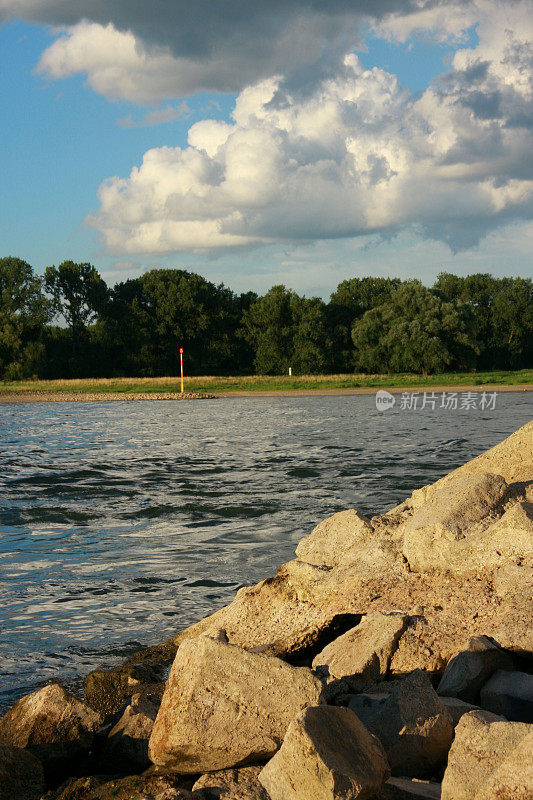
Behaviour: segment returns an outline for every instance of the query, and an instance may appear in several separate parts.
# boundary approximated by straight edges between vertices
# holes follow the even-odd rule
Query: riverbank
[[[275,575],[238,591],[232,603],[175,634],[169,641],[138,651],[119,667],[97,669],[86,677],[83,703],[54,682],[24,697],[0,720],[0,797],[12,800],[140,800],[141,796],[169,800],[279,800],[367,798],[371,800],[456,800],[460,798],[523,800],[533,792],[533,773],[527,760],[533,741],[531,583],[533,569],[532,532],[533,423],[528,423],[507,439],[433,483],[418,489],[393,509],[369,518],[350,508],[324,520],[296,546],[296,558],[281,566]]]
[[[0,403],[59,402],[117,402],[208,399],[227,398],[279,397],[346,396],[371,395],[376,394],[377,388],[360,387],[356,388],[332,389],[324,388],[310,389],[234,391],[220,392],[216,394],[199,393],[143,392],[120,393],[104,392],[48,391],[0,392]],[[507,384],[456,385],[418,385],[398,387],[386,385],[382,388],[392,394],[398,394],[416,392],[421,393],[425,391],[434,393],[465,392],[489,393],[496,392],[527,392],[533,390],[533,384]]]

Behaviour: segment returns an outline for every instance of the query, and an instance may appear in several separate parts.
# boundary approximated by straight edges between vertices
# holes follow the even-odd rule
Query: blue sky
[[[524,70],[506,71],[496,31],[505,3],[492,6],[488,0],[446,29],[436,17],[422,20],[425,30],[401,15],[358,24],[357,61],[343,66],[338,40],[327,43],[333,54],[325,69],[320,62],[294,66],[294,59],[280,49],[288,68],[282,73],[267,62],[258,66],[247,51],[242,65],[224,78],[235,90],[219,91],[216,70],[198,79],[199,58],[185,57],[157,31],[146,45],[132,19],[136,47],[147,47],[138,65],[129,47],[124,19],[110,21],[117,46],[99,20],[83,24],[73,18],[62,30],[11,15],[0,28],[0,72],[2,76],[1,197],[0,234],[3,254],[25,258],[38,272],[65,259],[93,262],[110,284],[158,266],[186,267],[238,290],[263,290],[282,282],[299,291],[327,297],[341,279],[366,274],[418,277],[429,284],[442,269],[462,274],[486,270],[498,275],[530,275],[531,185],[523,178],[528,133],[508,122],[522,113],[531,99],[517,77]],[[507,104],[494,120],[476,111],[480,101],[499,94]],[[517,40],[524,35],[516,9],[526,14],[528,3],[519,3],[513,12]],[[139,95],[127,76],[138,69]],[[149,150],[155,157],[133,176]],[[489,64],[481,77],[472,67]],[[112,187],[98,196],[102,184]]]

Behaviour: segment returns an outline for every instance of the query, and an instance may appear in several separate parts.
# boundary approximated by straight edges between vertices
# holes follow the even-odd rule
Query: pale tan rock
[[[409,616],[399,613],[389,613],[373,612],[363,617],[358,625],[326,646],[313,660],[312,665],[315,670],[320,667],[327,668],[330,677],[338,678],[355,675],[371,680],[377,680],[387,674],[392,656],[409,620]]]
[[[494,640],[486,636],[479,636],[470,639],[464,649],[452,658],[448,664],[437,689],[439,695],[453,696],[474,704],[479,700],[479,693],[482,687],[496,670],[504,668],[512,669],[513,664],[511,656]]]
[[[386,752],[393,775],[421,777],[432,774],[435,768],[445,761],[453,738],[453,724],[451,716],[434,690],[427,676],[421,670],[416,670],[405,679],[396,681],[390,696],[377,713],[369,718],[366,723],[369,730],[379,738]]]
[[[99,715],[79,701],[62,687],[56,684],[51,684],[20,699],[15,705],[0,721],[0,743],[13,747],[26,748],[43,762],[46,772],[50,773],[68,766],[71,761],[79,758],[90,750],[94,734],[101,721]]]
[[[101,766],[106,767],[110,774],[145,769],[151,764],[148,755],[148,744],[159,706],[137,693],[133,696],[131,702],[124,711],[121,717],[110,730],[104,745],[101,760]]]
[[[413,571],[429,571],[434,569],[463,571],[472,568],[472,564],[464,561],[466,557],[479,557],[476,549],[470,545],[467,533],[470,529],[484,520],[501,505],[508,491],[508,487],[502,476],[489,474],[477,474],[458,477],[429,492],[426,501],[403,526],[403,553]]]
[[[206,800],[234,800],[269,800],[269,797],[257,778],[263,766],[251,766],[238,769],[229,769],[205,774],[196,781],[192,788],[193,793],[201,791]]]
[[[533,750],[533,726],[522,723],[506,721],[487,711],[475,711],[464,715],[457,726],[442,784],[442,800],[528,800],[533,796],[533,762],[530,757]]]
[[[374,797],[390,774],[385,754],[381,745],[349,709],[326,706],[308,708],[299,713],[290,725],[280,750],[261,771],[259,780],[273,800],[369,800]]]
[[[18,748],[10,747],[0,744],[0,800],[39,800],[44,791],[44,777],[42,763],[37,758],[27,751]]]
[[[309,669],[293,667],[274,657],[249,653],[238,647],[224,644],[204,636],[183,642],[178,650],[150,739],[149,754],[153,763],[184,774],[219,770],[269,758],[279,748],[291,719],[303,708],[320,702],[322,685]]]

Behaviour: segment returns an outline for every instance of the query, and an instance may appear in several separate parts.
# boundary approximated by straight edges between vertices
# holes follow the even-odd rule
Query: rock
[[[69,781],[57,790],[47,794],[42,800],[198,800],[204,800],[201,796],[193,797],[191,792],[181,787],[179,778],[168,775],[136,775],[123,778],[115,778],[111,779],[107,776],[94,776],[81,778]]]
[[[455,728],[463,715],[472,711],[480,710],[479,707],[466,702],[455,697],[441,696],[440,699],[451,715],[454,727]]]
[[[440,800],[441,796],[441,784],[423,780],[391,777],[387,782],[375,800]]]
[[[447,666],[437,689],[439,695],[453,696],[468,702],[476,704],[479,699],[479,693],[481,688],[497,669],[512,669],[513,665],[511,656],[501,648],[497,642],[486,636],[472,637],[468,642],[466,648],[451,659]]]
[[[149,767],[150,763],[148,756],[148,743],[158,711],[159,705],[138,694],[133,696],[130,704],[116,723],[110,730],[104,745],[100,761],[102,767],[108,766],[111,773],[140,771]]]
[[[39,800],[44,792],[44,777],[42,763],[32,754],[18,748],[10,747],[0,744],[0,800]]]
[[[533,675],[517,671],[497,670],[481,690],[480,695],[480,704],[482,708],[504,717],[509,720],[522,722],[533,723]]]
[[[26,748],[43,762],[46,777],[54,777],[72,766],[72,761],[78,760],[89,753],[93,740],[93,736],[101,721],[99,715],[78,700],[58,684],[51,684],[20,699],[0,721],[0,742],[11,747]]]
[[[201,791],[204,800],[270,800],[264,788],[259,782],[258,777],[262,766],[251,766],[238,769],[231,769],[205,774],[195,782],[192,788],[193,794]]]
[[[500,475],[478,474],[457,477],[443,484],[430,487],[426,501],[403,526],[403,553],[412,571],[421,572],[436,569],[462,572],[474,570],[478,564],[483,565],[489,560],[502,564],[509,556],[508,551],[492,560],[492,553],[496,553],[497,546],[492,547],[490,536],[483,539],[485,545],[492,549],[479,552],[479,535],[482,531],[475,530],[475,535],[468,532],[492,514],[501,504],[508,492],[508,485]],[[498,537],[498,546],[502,543]]]
[[[109,718],[127,705],[134,694],[162,697],[170,668],[177,648],[170,643],[166,643],[159,648],[151,648],[154,652],[152,656],[149,651],[140,651],[137,655],[140,661],[129,660],[123,665],[109,670],[103,669],[95,670],[87,675],[84,682],[84,696],[85,702],[105,719]]]
[[[349,709],[324,706],[308,708],[298,714],[290,724],[280,750],[261,771],[259,780],[273,800],[357,800],[369,800],[374,797],[390,774],[385,754],[379,742]]]
[[[329,676],[336,678],[354,675],[359,675],[366,679],[377,680],[384,677],[387,673],[393,653],[409,619],[406,615],[399,613],[384,614],[380,612],[372,612],[364,617],[358,625],[326,646],[314,659],[312,663],[313,668],[327,667]]]
[[[368,720],[380,710],[389,698],[390,693],[361,693],[350,695],[347,707],[355,713],[362,722],[366,725]]]
[[[154,764],[182,773],[199,773],[218,770],[268,759],[279,748],[291,719],[304,707],[320,703],[322,684],[309,669],[293,667],[276,658],[262,654],[253,654],[233,645],[227,645],[203,636],[182,643],[176,656],[149,743],[149,755]]]
[[[390,696],[376,714],[370,717],[366,724],[369,730],[379,738],[386,752],[393,775],[423,777],[431,774],[446,759],[453,737],[453,725],[451,716],[434,690],[427,676],[421,670],[416,670],[405,679],[396,681]]]
[[[533,727],[524,723],[506,721],[486,711],[475,711],[464,715],[457,726],[442,784],[442,800],[529,800],[533,795],[533,763],[530,756],[533,751]]]

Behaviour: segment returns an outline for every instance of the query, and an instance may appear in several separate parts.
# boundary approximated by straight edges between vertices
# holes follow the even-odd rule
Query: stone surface
[[[261,771],[259,780],[273,800],[366,800],[374,797],[390,774],[385,754],[379,742],[349,709],[323,706],[304,709],[291,723],[280,750]]]
[[[366,725],[368,720],[384,707],[384,705],[390,696],[390,693],[377,692],[373,693],[361,693],[350,695],[347,707],[355,713],[362,722]]]
[[[130,704],[116,723],[110,730],[104,745],[100,761],[101,767],[108,767],[111,773],[139,771],[146,768],[151,764],[148,755],[148,743],[157,714],[159,706],[152,702],[147,698],[139,694],[133,696]]]
[[[32,754],[18,748],[10,747],[0,744],[0,800],[39,800],[44,792],[44,777],[42,763]]]
[[[501,648],[497,642],[486,636],[472,637],[464,649],[452,658],[448,664],[437,689],[439,695],[453,696],[474,704],[478,704],[480,690],[495,671],[503,668],[512,669],[513,664],[511,656]]]
[[[279,748],[291,720],[302,708],[319,703],[323,684],[306,668],[295,668],[274,657],[249,653],[238,647],[222,643],[203,636],[197,639],[183,642],[176,655],[149,744],[149,754],[153,763],[183,773],[198,773],[218,770],[268,759]]]
[[[531,756],[533,749],[533,727],[524,723],[506,721],[486,711],[475,711],[464,715],[457,726],[442,784],[442,800],[529,800],[533,795],[533,763]]]
[[[123,665],[109,670],[103,669],[95,670],[87,675],[84,682],[84,696],[85,702],[105,719],[109,718],[127,705],[134,694],[162,697],[170,668],[177,648],[170,643],[166,643],[159,648],[151,648],[140,652],[137,656],[140,660],[138,664],[135,660],[127,662]]]
[[[384,614],[380,612],[374,612],[365,616],[358,625],[326,646],[314,659],[312,663],[313,668],[326,667],[330,677],[341,678],[345,676],[358,675],[371,680],[377,680],[387,674],[392,656],[396,649],[399,640],[408,622],[408,616],[398,613]]]
[[[453,724],[451,716],[438,697],[425,673],[417,670],[406,678],[396,682],[390,696],[376,714],[370,717],[366,724],[369,730],[379,738],[385,749],[393,775],[421,777],[432,774],[435,769],[445,761],[453,738]]]
[[[480,703],[481,707],[496,714],[504,716],[508,720],[533,723],[533,675],[518,671],[497,670],[481,690],[480,695]]]
[[[331,567],[353,565],[365,573],[373,572],[378,573],[390,568],[398,561],[400,549],[398,540],[388,535],[385,529],[375,531],[370,521],[353,508],[336,514],[318,524],[309,536],[302,538],[296,550],[297,559],[315,565],[325,565]]]
[[[412,571],[419,572],[437,569],[462,571],[472,568],[472,564],[486,563],[496,551],[496,545],[492,547],[490,538],[483,538],[485,550],[479,552],[479,538],[484,532],[474,527],[489,517],[502,503],[508,492],[508,485],[500,475],[482,474],[459,476],[438,487],[430,487],[426,501],[403,526],[403,552]],[[504,554],[497,557],[493,566],[506,562],[509,556],[506,549]],[[502,538],[498,537],[498,547]]]
[[[434,782],[422,780],[392,777],[388,780],[375,800],[440,800],[441,796],[441,784]]]
[[[20,699],[0,721],[0,743],[13,747],[26,748],[42,761],[47,775],[57,772],[61,772],[70,766],[73,760],[79,759],[90,751],[94,734],[100,723],[100,717],[91,709],[79,701],[62,687],[56,684],[51,684]]]
[[[111,779],[107,776],[92,776],[72,780],[62,786],[58,790],[49,792],[42,800],[204,800],[201,796],[194,797],[191,792],[181,787],[179,779],[171,776],[143,775],[136,775],[123,778],[115,778]]]
[[[455,697],[441,696],[440,699],[451,715],[454,727],[455,728],[463,715],[472,711],[480,710],[478,706],[468,703]]]
[[[231,769],[205,774],[195,782],[192,788],[193,794],[201,792],[204,800],[270,800],[265,790],[258,779],[262,766],[252,766],[238,769]]]

